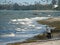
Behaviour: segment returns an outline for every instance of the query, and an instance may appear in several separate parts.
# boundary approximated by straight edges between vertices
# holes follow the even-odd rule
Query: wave
[[[0,37],[14,37],[16,35],[13,33],[9,34],[6,34],[0,35]]]
[[[31,18],[19,19],[11,19],[10,24],[18,25],[22,25],[18,28],[18,27],[14,30],[20,31],[24,31],[32,28],[39,29],[41,28],[41,26],[37,27],[39,26],[37,25],[41,25],[36,22],[37,20],[48,19],[50,17],[34,17],[36,18]]]
[[[42,32],[44,31],[45,28],[44,27],[43,25],[39,24],[36,21],[38,20],[48,19],[49,17],[34,17],[34,18],[25,18],[25,19],[11,19],[8,24],[10,25],[7,27],[8,28],[8,30],[3,30],[1,32],[3,36],[0,37],[12,37],[15,36],[16,33],[23,34],[24,33],[27,34],[27,32],[30,32],[31,33],[32,32],[32,34],[35,32],[37,33],[36,31],[38,30],[40,30],[40,31],[43,30]],[[8,28],[9,27],[9,28]],[[41,32],[40,33],[41,33]]]
[[[33,17],[35,18],[30,18],[18,19],[11,19],[8,23],[9,26],[6,28],[9,30],[4,30],[6,31],[2,30],[2,35],[0,37],[2,37],[0,40],[4,41],[5,39],[5,41],[8,40],[6,41],[11,41],[16,40],[14,41],[20,40],[21,41],[32,37],[36,35],[41,34],[45,31],[45,25],[38,24],[37,21],[38,20],[44,20],[49,18],[51,17]],[[4,31],[4,32],[3,33],[3,31]],[[8,33],[7,34],[7,32],[8,32]],[[2,41],[0,41],[0,42],[1,42]],[[3,39],[4,39],[4,40],[3,40]]]

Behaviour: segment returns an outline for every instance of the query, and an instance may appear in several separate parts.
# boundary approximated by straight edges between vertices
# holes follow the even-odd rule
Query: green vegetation
[[[0,4],[0,10],[5,10],[3,9],[10,10],[43,10],[47,9],[47,10],[52,8],[52,5],[46,5],[44,6],[39,4],[29,5],[25,6],[27,5],[20,5],[16,3],[14,4],[8,4],[10,5],[6,4],[2,5],[4,4]]]
[[[42,5],[38,2],[36,2],[36,3],[32,5],[33,4],[27,5],[29,4],[25,5],[19,5],[18,3],[10,4],[0,4],[0,10],[5,10],[3,9],[10,10],[60,10],[60,6],[56,7],[58,8],[53,8],[53,4],[43,5]],[[60,1],[59,4],[57,5],[60,5]]]

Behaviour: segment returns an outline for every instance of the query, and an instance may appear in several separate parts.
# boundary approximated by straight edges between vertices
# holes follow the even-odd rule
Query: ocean
[[[37,20],[41,20],[50,18],[51,17],[59,17],[60,15],[60,11],[56,11],[55,9],[55,11],[51,10],[50,11],[46,10],[47,11],[43,10],[39,11],[41,10],[0,10],[0,45],[6,45],[7,43],[20,42],[21,42],[29,38],[36,36],[36,35],[44,33],[46,30],[45,26],[47,25],[38,24]]]

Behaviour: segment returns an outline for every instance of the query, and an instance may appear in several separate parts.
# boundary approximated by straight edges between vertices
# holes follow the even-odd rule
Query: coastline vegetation
[[[13,3],[10,2],[10,3],[7,2],[0,4],[0,10],[60,10],[60,3],[58,3],[58,7],[55,8],[53,8],[55,4],[56,5],[55,3],[57,2],[55,2],[54,3],[53,2],[51,4],[42,5],[42,4],[40,4],[40,2],[37,2],[38,1],[34,2],[34,4],[30,4],[28,2],[25,2],[24,5],[23,4]],[[60,1],[59,2],[60,2]],[[7,4],[6,3],[7,3]],[[11,4],[10,3],[11,3]]]

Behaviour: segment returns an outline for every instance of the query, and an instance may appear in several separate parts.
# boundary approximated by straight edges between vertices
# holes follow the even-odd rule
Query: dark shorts
[[[50,39],[51,37],[51,33],[47,33],[47,38]]]

